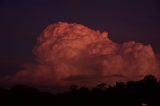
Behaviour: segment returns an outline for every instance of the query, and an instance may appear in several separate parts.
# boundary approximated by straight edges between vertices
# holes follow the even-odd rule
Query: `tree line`
[[[18,85],[14,86],[9,89],[5,89],[4,87],[0,87],[0,105],[3,106],[31,106],[29,105],[38,106],[160,106],[160,83],[154,76],[150,75],[147,76],[143,79],[138,81],[129,81],[126,83],[121,82],[117,82],[114,86],[110,86],[104,83],[99,84],[95,87],[90,89],[86,87],[82,87],[78,88],[76,85],[72,85],[68,91],[66,92],[54,94],[54,93],[40,91],[32,87],[27,86],[23,85]]]

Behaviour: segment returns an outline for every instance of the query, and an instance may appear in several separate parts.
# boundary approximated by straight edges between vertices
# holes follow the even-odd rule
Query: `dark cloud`
[[[12,75],[16,73],[14,72],[24,69],[20,66],[23,64],[18,63],[14,62],[16,63],[10,62],[9,61],[7,62],[1,61],[0,64],[0,75],[1,77],[9,74]]]

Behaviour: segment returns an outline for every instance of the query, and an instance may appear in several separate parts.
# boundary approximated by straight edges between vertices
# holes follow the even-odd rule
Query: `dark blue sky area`
[[[114,41],[118,42],[122,42],[132,40],[134,40],[138,42],[142,42],[146,44],[151,44],[156,52],[160,52],[160,1],[158,0],[0,0],[0,37],[1,35],[0,42],[0,74],[3,72],[3,74],[10,72],[15,69],[19,69],[19,64],[25,61],[32,61],[33,57],[32,53],[32,49],[36,43],[36,39],[40,34],[43,29],[49,24],[54,23],[59,21],[72,22],[83,24],[94,29],[104,31],[108,31],[110,34],[110,38]],[[12,64],[14,62],[15,66]],[[6,64],[6,69],[4,64]],[[5,72],[2,70],[6,70]]]

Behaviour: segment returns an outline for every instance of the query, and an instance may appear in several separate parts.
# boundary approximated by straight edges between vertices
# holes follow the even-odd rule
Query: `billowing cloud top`
[[[141,43],[137,43],[133,41],[122,43],[124,44],[118,44],[109,39],[107,32],[102,32],[93,30],[89,28],[79,24],[72,24],[61,22],[54,24],[50,25],[44,30],[39,38],[38,37],[37,43],[32,52],[36,55],[37,64],[32,64],[27,66],[25,70],[22,70],[16,73],[16,75],[7,77],[8,80],[13,83],[18,83],[35,85],[40,86],[65,86],[73,84],[76,84],[80,86],[93,86],[99,83],[103,82],[111,84],[117,81],[138,80],[146,75],[151,74],[159,78],[159,67],[158,60],[155,55],[150,45],[144,45]]]

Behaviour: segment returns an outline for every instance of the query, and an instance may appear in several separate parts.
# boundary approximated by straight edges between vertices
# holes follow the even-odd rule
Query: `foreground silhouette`
[[[84,87],[79,88],[75,85],[71,86],[69,91],[64,93],[54,94],[47,92],[41,92],[34,88],[28,86],[22,85],[18,85],[13,87],[8,90],[3,88],[4,87],[0,87],[0,97],[1,101],[0,105],[3,106],[32,106],[30,105],[37,106],[160,106],[160,84],[154,76],[150,75],[147,75],[143,80],[137,81],[130,81],[125,84],[121,82],[117,82],[115,86],[108,86],[104,83],[102,83],[91,89]]]

